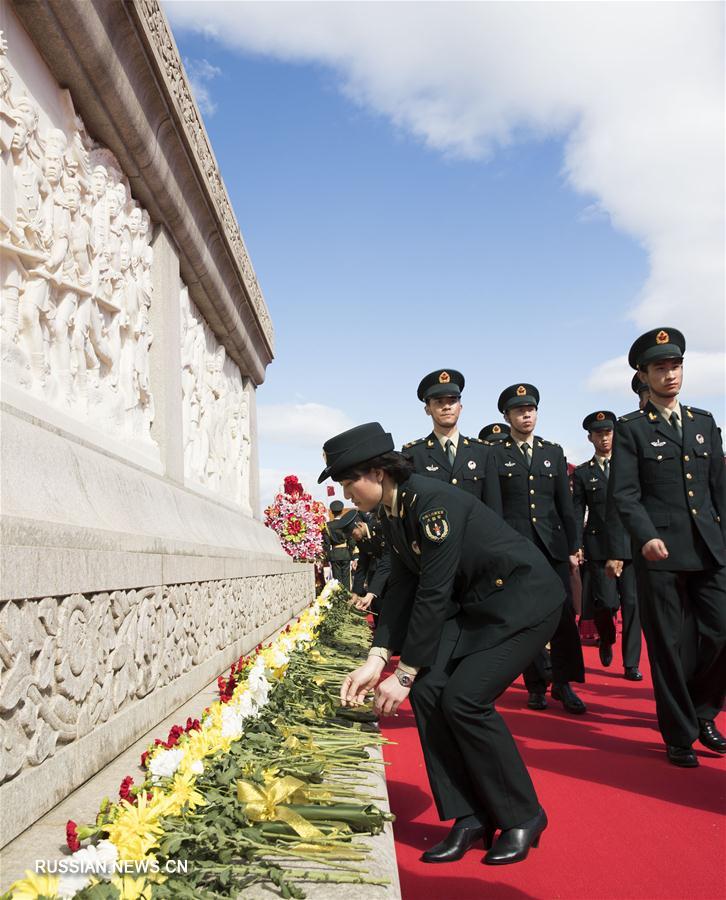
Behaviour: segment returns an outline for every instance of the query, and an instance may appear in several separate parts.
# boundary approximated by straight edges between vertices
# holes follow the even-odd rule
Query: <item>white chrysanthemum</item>
[[[264,676],[263,676],[256,680],[254,685],[250,684],[250,697],[258,707],[262,707],[266,705],[268,701],[268,697],[270,689],[270,684]]]
[[[223,738],[238,739],[242,733],[242,717],[233,707],[228,704],[222,708],[221,719],[222,717],[221,734]]]
[[[190,764],[190,772],[195,775],[199,775],[203,774],[204,770],[204,766],[202,760],[196,760]]]
[[[245,689],[239,696],[235,697],[234,704],[235,708],[243,720],[255,715],[257,712],[257,708],[249,689]]]
[[[115,871],[114,867],[118,859],[118,850],[115,844],[108,840],[102,840],[96,845],[97,857],[99,864],[103,867],[103,871],[99,870],[99,875],[104,878],[110,879]]]
[[[152,759],[149,766],[149,770],[152,776],[152,783],[157,783],[163,778],[169,778],[175,774],[183,758],[184,754],[183,750],[176,748],[159,751]]]
[[[87,886],[90,882],[90,875],[78,873],[65,873],[59,877],[56,897],[66,900],[73,897]]]
[[[273,647],[268,657],[268,661],[273,669],[278,669],[288,664],[289,660],[288,654],[282,649],[278,647]]]

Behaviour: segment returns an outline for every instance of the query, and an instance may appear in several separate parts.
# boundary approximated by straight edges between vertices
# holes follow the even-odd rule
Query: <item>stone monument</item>
[[[273,331],[268,312],[167,22],[157,0],[0,0],[0,324],[2,459],[2,591],[0,617],[0,846],[6,843],[310,601],[314,587],[311,567],[292,563],[259,517],[254,394],[272,357]]]

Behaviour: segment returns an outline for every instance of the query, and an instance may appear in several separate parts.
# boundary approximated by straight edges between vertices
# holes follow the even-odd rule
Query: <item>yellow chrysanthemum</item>
[[[37,874],[28,870],[24,879],[14,882],[10,888],[10,894],[13,900],[36,900],[41,897],[55,897],[58,891],[59,881],[59,877],[43,874]]]
[[[177,815],[186,804],[190,811],[206,803],[205,799],[202,794],[195,790],[195,779],[193,775],[188,775],[177,773],[171,785],[168,795],[168,799],[170,802],[170,814]]]
[[[168,813],[170,804],[167,799],[156,790],[151,800],[147,800],[145,793],[139,794],[135,805],[123,800],[118,805],[118,812],[114,821],[105,827],[108,832],[108,839],[117,847],[120,860],[142,860],[151,849],[157,845],[158,837],[163,830],[159,822],[161,816]]]

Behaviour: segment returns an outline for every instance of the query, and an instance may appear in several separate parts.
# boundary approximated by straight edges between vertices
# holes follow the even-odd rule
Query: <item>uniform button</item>
[[[455,478],[453,478],[451,482],[453,484],[457,484],[457,479]]]
[[[512,473],[510,473],[512,472],[508,473],[508,477],[512,477]]]
[[[690,462],[690,457],[688,455],[684,455],[684,461],[688,462],[689,460]]]
[[[663,456],[662,455],[658,455],[657,457],[657,461],[658,459],[659,461],[663,459]]]
[[[691,509],[692,514],[696,515],[697,514],[697,510],[695,509]]]
[[[692,475],[691,473],[687,473],[686,475],[686,479],[691,480],[693,476]]]
[[[532,496],[535,492],[535,490],[534,489],[530,489],[530,493]]]
[[[691,490],[688,491],[688,496],[691,497],[695,496],[694,495],[694,492]]]
[[[474,480],[478,480],[478,476],[474,476]]]
[[[536,517],[533,516],[531,520],[533,523],[537,521]]]
[[[495,582],[495,584],[497,587],[501,587],[504,583],[503,579],[499,578],[497,578]]]
[[[534,476],[532,475],[530,475],[529,478],[530,482],[532,480],[534,480]]]
[[[531,507],[533,510],[536,506],[536,504],[532,503],[531,506]]]

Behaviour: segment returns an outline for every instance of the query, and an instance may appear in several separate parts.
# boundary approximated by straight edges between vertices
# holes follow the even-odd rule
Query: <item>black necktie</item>
[[[445,443],[445,449],[450,465],[454,464],[456,453],[456,449],[451,439],[447,439]]]
[[[521,451],[524,457],[525,463],[529,469],[531,462],[531,449],[529,444],[526,442],[521,445]]]
[[[603,461],[603,471],[607,480],[609,477],[610,460],[606,458]]]
[[[680,440],[682,436],[682,430],[678,414],[676,411],[671,411],[669,420],[670,424],[677,434]]]

